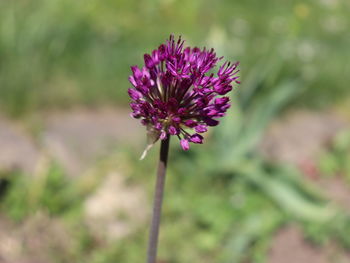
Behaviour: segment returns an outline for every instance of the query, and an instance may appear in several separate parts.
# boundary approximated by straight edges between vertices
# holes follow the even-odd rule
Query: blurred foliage
[[[126,103],[128,99],[125,91],[129,85],[127,80],[130,65],[141,64],[143,53],[148,52],[165,40],[170,33],[181,34],[191,44],[201,46],[205,45],[215,47],[219,55],[225,55],[227,59],[241,61],[243,86],[239,89],[244,91],[249,84],[245,71],[260,63],[255,69],[258,76],[271,66],[277,70],[270,72],[269,78],[272,90],[278,88],[275,84],[291,77],[298,77],[304,84],[304,91],[293,101],[301,104],[320,106],[333,101],[348,92],[349,74],[350,68],[348,47],[350,43],[349,27],[350,21],[348,14],[350,9],[349,2],[344,0],[330,1],[299,1],[289,0],[282,5],[278,0],[263,1],[251,0],[242,2],[229,0],[209,1],[144,0],[140,1],[109,0],[105,1],[91,0],[79,0],[75,1],[63,0],[41,0],[27,1],[16,0],[0,2],[0,102],[1,108],[14,115],[22,114],[29,110],[53,107],[64,107],[79,104],[94,105],[104,103]]]
[[[242,110],[240,118],[228,118],[217,128],[203,151],[194,146],[191,152],[172,151],[170,158],[170,168],[167,178],[167,185],[163,213],[159,257],[167,262],[204,262],[265,262],[271,239],[279,228],[292,222],[297,223],[303,228],[305,237],[320,245],[335,241],[346,248],[350,245],[350,240],[347,234],[350,227],[350,220],[347,214],[329,203],[315,187],[306,182],[298,172],[292,168],[264,162],[254,151],[255,147],[249,138],[258,136],[254,133],[249,136],[237,135],[237,140],[244,140],[250,143],[241,143],[239,150],[228,159],[226,155],[234,150],[239,141],[233,140],[230,144],[219,138],[229,132],[228,126],[233,124],[242,126],[244,122],[238,122],[246,112]],[[114,171],[122,160],[123,172],[128,183],[145,185],[151,199],[154,185],[153,177],[157,152],[153,150],[145,161],[139,162],[136,155],[129,153],[112,155],[99,163],[93,172],[77,180],[67,180],[59,166],[50,161],[35,178],[17,174],[4,175],[8,182],[6,189],[2,195],[1,211],[16,221],[24,221],[37,212],[42,211],[64,222],[70,232],[74,247],[56,256],[52,262],[68,262],[107,263],[112,261],[136,263],[144,261],[147,243],[148,225],[143,225],[132,234],[125,238],[107,243],[95,237],[85,225],[82,206],[86,199],[103,180],[110,170]],[[257,105],[270,96],[263,96]],[[249,114],[262,114],[257,111]],[[273,109],[278,107],[269,104]]]
[[[40,210],[45,212],[52,216],[65,214],[65,213],[75,209],[82,200],[82,196],[79,196],[79,191],[69,180],[57,164],[50,164],[44,172],[37,174],[32,178],[26,175],[16,173],[5,176],[2,180],[6,180],[10,182],[4,190],[5,194],[2,200],[1,206],[2,208],[10,218],[16,221],[20,221]]]
[[[240,204],[250,212],[244,217],[233,223],[231,235],[226,237],[227,249],[221,256],[219,262],[243,262],[251,260],[255,262],[265,262],[269,239],[281,225],[292,221],[297,222],[303,227],[305,236],[317,243],[322,244],[330,240],[335,240],[345,247],[349,246],[350,238],[345,234],[350,225],[350,215],[332,204],[323,196],[321,191],[304,178],[295,168],[279,164],[272,164],[264,161],[256,150],[257,144],[261,139],[266,127],[273,119],[303,88],[299,78],[282,81],[276,84],[276,89],[270,89],[269,77],[271,72],[277,70],[272,67],[266,67],[263,73],[256,74],[256,68],[252,68],[247,74],[248,88],[241,91],[241,100],[237,100],[229,114],[234,118],[225,118],[220,125],[214,131],[207,150],[194,147],[191,153],[182,153],[177,161],[183,163],[178,173],[201,174],[214,180],[224,180],[227,186],[241,184],[254,189],[255,195],[245,189],[242,193],[244,200],[256,195],[258,200],[267,199],[267,202],[254,208],[254,212],[249,210],[249,203]],[[348,145],[348,136],[341,136],[336,143],[344,152],[344,145]],[[241,201],[242,196],[237,198],[238,190],[231,192],[231,200],[237,199]],[[346,159],[343,151],[338,155]],[[233,207],[234,211],[238,211],[237,207]]]
[[[319,166],[322,173],[328,176],[332,176],[336,175],[340,176],[344,176],[349,184],[350,180],[350,161],[349,163],[350,157],[350,131],[344,131],[339,134],[334,140],[331,146],[329,151],[325,152],[321,158],[320,157],[320,162]]]

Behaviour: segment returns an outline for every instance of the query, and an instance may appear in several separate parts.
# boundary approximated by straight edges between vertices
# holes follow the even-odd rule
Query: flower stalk
[[[141,157],[142,160],[150,148],[159,140],[161,140],[160,157],[157,175],[152,221],[150,231],[147,263],[156,263],[159,230],[165,180],[170,137],[175,135],[179,140],[182,149],[186,151],[190,149],[190,143],[202,144],[204,140],[203,133],[207,132],[208,128],[219,124],[219,119],[225,116],[228,108],[230,108],[230,97],[224,96],[233,89],[235,84],[240,84],[238,63],[224,62],[215,74],[213,70],[224,57],[217,57],[214,49],[191,47],[184,47],[185,42],[180,37],[176,40],[172,34],[167,41],[149,54],[144,54],[144,66],[140,68],[136,66],[131,67],[132,75],[129,76],[129,80],[133,87],[128,89],[131,100],[132,117],[140,120],[141,124],[147,127],[147,132],[149,143]]]
[[[169,147],[170,136],[167,136],[167,138],[161,141],[160,153],[160,157],[158,167],[156,183],[154,199],[153,212],[151,225],[149,237],[149,244],[147,256],[147,263],[156,263],[156,261],[158,242],[159,230],[161,218],[161,213],[163,200],[166,172],[168,155]]]

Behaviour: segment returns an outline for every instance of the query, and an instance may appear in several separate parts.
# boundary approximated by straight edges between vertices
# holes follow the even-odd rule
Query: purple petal
[[[217,115],[219,112],[218,110],[214,109],[210,109],[207,114],[207,116],[208,116],[212,117]]]
[[[184,108],[178,108],[180,109],[176,112],[180,115],[182,115],[186,113],[186,109]]]
[[[195,131],[199,133],[203,133],[207,131],[207,126],[205,125],[199,125],[195,127]]]
[[[146,67],[150,69],[153,67],[154,67],[154,62],[152,58],[149,54],[144,54],[144,59]]]
[[[181,118],[177,116],[176,116],[172,118],[172,121],[176,123],[180,123],[181,122]]]
[[[148,125],[148,121],[143,119],[142,118],[141,123],[142,125],[147,126]]]
[[[168,128],[168,132],[172,135],[176,135],[179,134],[179,130],[174,127],[175,126],[171,126]]]
[[[204,121],[207,125],[212,126],[217,126],[219,123],[220,122],[211,118],[205,118]]]
[[[129,76],[129,82],[135,87],[137,87],[137,84],[135,80],[134,76]]]
[[[229,104],[230,103],[226,104],[220,107],[220,110],[225,112],[226,110],[230,108],[231,105]]]
[[[129,115],[132,117],[136,119],[139,119],[141,117],[140,113],[136,112],[133,112]]]
[[[130,88],[129,87],[128,92],[129,96],[134,100],[137,100],[141,98],[142,96],[142,94],[138,91],[134,89]]]
[[[183,123],[186,125],[186,126],[192,128],[196,126],[197,124],[197,122],[191,119],[187,120]]]
[[[223,97],[219,98],[216,98],[215,100],[215,104],[221,106],[225,104],[229,101],[229,97]]]
[[[228,92],[232,90],[232,86],[230,85],[228,85],[224,83],[218,83],[218,84],[214,86],[214,90],[220,95],[224,95],[228,93]]]
[[[152,53],[152,58],[154,63],[157,64],[159,61],[159,54],[158,50],[153,50]]]
[[[162,129],[162,124],[158,122],[154,125],[155,129],[160,130]]]
[[[167,138],[167,133],[164,131],[162,131],[160,135],[160,139],[163,140]]]
[[[166,46],[163,44],[159,46],[158,50],[159,54],[159,58],[160,60],[164,60],[167,54],[166,53]]]
[[[203,142],[203,136],[202,136],[198,134],[193,134],[190,138],[191,142],[198,144],[202,144]]]
[[[140,69],[136,66],[131,66],[131,69],[135,78],[138,79],[140,79],[142,77],[142,73]]]
[[[182,149],[186,151],[189,150],[190,146],[189,145],[189,141],[186,139],[181,139],[180,142]]]
[[[147,67],[143,67],[142,70],[142,72],[141,72],[143,80],[151,83],[153,82],[154,84],[154,80],[152,79],[151,78],[149,70]]]

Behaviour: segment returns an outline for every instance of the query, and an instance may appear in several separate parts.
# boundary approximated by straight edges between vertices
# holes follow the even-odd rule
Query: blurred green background
[[[131,65],[141,65],[143,54],[155,48],[172,34],[182,35],[188,45],[213,47],[228,60],[241,62],[241,84],[233,93],[233,108],[220,126],[209,133],[206,144],[193,147],[190,152],[180,152],[177,140],[173,140],[159,248],[160,263],[213,262],[349,262],[350,230],[349,204],[350,200],[350,134],[348,130],[350,118],[350,30],[350,2],[346,0],[280,1],[275,0],[219,1],[148,0],[132,1],[121,0],[14,0],[0,2],[0,202],[0,262],[70,262],[105,263],[114,262],[133,263],[144,262],[157,155],[157,149],[153,149],[144,162],[137,161],[145,143],[143,130],[136,121],[129,118],[127,89]]]
[[[271,78],[297,78],[302,80],[307,87],[300,103],[318,105],[322,105],[342,96],[348,89],[350,65],[348,47],[350,43],[348,11],[350,4],[346,1],[334,0],[306,1],[287,1],[282,4],[278,1],[255,1],[251,0],[241,3],[234,1],[179,1],[172,0],[156,1],[124,1],[108,0],[103,2],[94,0],[80,1],[53,0],[47,1],[2,1],[0,5],[1,18],[0,41],[1,69],[0,73],[1,105],[4,110],[14,114],[19,114],[31,109],[40,109],[50,107],[63,107],[80,103],[91,105],[105,103],[116,104],[128,102],[124,92],[128,84],[129,65],[141,64],[143,52],[150,51],[164,41],[170,33],[183,35],[188,44],[201,46],[206,45],[216,48],[217,52],[224,55],[229,59],[242,61],[242,79],[253,66],[261,62],[261,71],[272,63],[276,63],[277,72],[273,71]]]

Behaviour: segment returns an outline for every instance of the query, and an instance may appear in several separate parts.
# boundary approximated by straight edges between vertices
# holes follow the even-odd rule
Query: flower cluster
[[[233,64],[226,62],[220,67],[216,75],[209,73],[223,57],[218,58],[213,50],[185,47],[181,37],[176,41],[172,34],[168,41],[150,54],[144,54],[145,66],[141,69],[136,66],[131,66],[132,74],[128,79],[135,88],[130,88],[128,92],[132,100],[130,105],[133,111],[131,115],[135,118],[140,119],[142,124],[146,126],[162,140],[171,135],[176,135],[180,140],[180,144],[184,150],[189,150],[189,142],[200,144],[204,141],[201,134],[207,131],[208,126],[215,126],[219,124],[218,118],[223,117],[230,106],[228,96],[222,96],[232,90],[232,82],[239,84],[238,77],[238,62]]]

